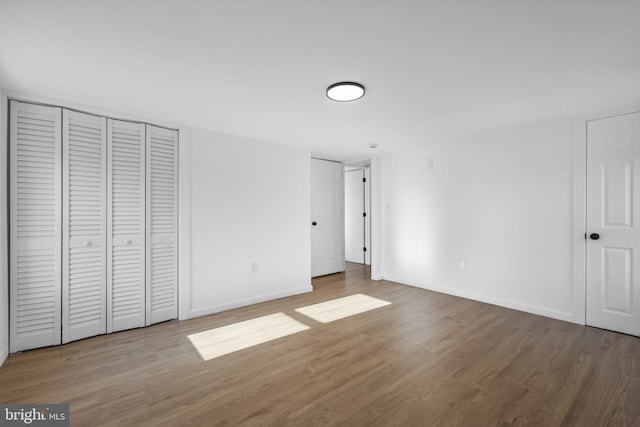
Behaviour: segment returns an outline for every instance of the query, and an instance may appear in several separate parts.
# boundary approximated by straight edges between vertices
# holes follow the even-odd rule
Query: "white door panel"
[[[63,110],[63,217],[62,264],[63,268],[62,291],[62,343],[66,342],[106,333],[106,250],[105,246],[106,232],[106,118],[67,110]]]
[[[312,277],[344,271],[345,267],[344,247],[344,172],[342,163],[313,159],[311,159],[311,240],[312,244],[311,257],[312,255],[311,266]]]
[[[367,216],[365,224],[365,246],[367,249],[365,253],[365,265],[371,265],[371,214],[370,210],[371,202],[371,178],[370,169],[367,167],[365,170],[365,212],[367,212]]]
[[[365,223],[367,218],[364,216],[365,210],[365,195],[364,170],[360,169],[345,172],[345,259],[350,262],[363,264],[365,261]]]
[[[61,340],[61,273],[62,264],[60,247],[62,226],[61,167],[61,108],[35,105],[10,101],[10,196],[9,207],[10,224],[9,228],[10,242],[10,352],[58,344]]]
[[[147,325],[176,318],[178,314],[178,203],[177,195],[178,183],[177,169],[178,165],[177,145],[178,138],[177,131],[146,125],[147,195],[146,222],[147,230],[146,289]]]
[[[587,276],[587,324],[603,328],[640,336],[640,113],[636,113],[588,122],[587,167]]]
[[[108,268],[107,302],[109,312],[107,327],[108,332],[112,332],[144,326],[146,321],[145,276],[145,163],[145,124],[108,119],[108,214],[110,219],[107,232]]]

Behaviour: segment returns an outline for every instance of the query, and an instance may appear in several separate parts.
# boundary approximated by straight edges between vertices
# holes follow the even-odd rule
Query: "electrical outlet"
[[[465,260],[464,258],[460,258],[458,261],[458,265],[460,269],[464,269],[465,267]]]

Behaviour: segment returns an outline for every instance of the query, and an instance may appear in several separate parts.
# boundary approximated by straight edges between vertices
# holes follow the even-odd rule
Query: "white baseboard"
[[[0,348],[0,367],[1,367],[8,356],[8,352],[6,348],[2,348],[1,350]]]
[[[258,303],[277,299],[314,291],[310,283],[308,286],[290,289],[282,291],[245,299],[232,301],[227,303],[206,307],[194,309],[190,311],[190,317],[192,318],[225,311]]]
[[[400,279],[388,276],[384,276],[384,280],[391,281],[406,285],[459,297],[512,309],[568,322],[582,324],[580,321],[577,321],[572,313],[559,311],[546,308],[503,299],[453,288],[441,286],[424,286],[412,284],[404,282]]]

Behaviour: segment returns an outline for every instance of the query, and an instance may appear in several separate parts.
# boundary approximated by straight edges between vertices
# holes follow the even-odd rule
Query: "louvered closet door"
[[[147,289],[147,325],[176,318],[177,314],[178,265],[177,258],[178,231],[177,226],[177,193],[178,187],[177,176],[177,131],[147,125],[146,139],[147,147]]]
[[[63,343],[105,333],[106,327],[106,118],[67,110],[63,110],[63,226],[62,337]]]
[[[109,213],[108,244],[109,251],[108,304],[108,332],[111,332],[145,326],[145,312],[146,308],[145,289],[145,124],[118,121],[109,119],[108,126],[109,165],[108,192]]]
[[[61,108],[40,106],[12,101],[10,105],[10,307],[10,351],[14,352],[37,347],[59,344],[61,339],[61,187]]]

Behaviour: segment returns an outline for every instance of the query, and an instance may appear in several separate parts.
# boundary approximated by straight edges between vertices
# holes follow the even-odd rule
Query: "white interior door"
[[[145,220],[146,216],[145,205],[145,167],[146,163],[145,152],[145,124],[135,123],[108,119],[108,173],[107,200],[109,221],[107,235],[108,266],[107,297],[108,312],[107,333],[145,326],[146,322],[145,243]]]
[[[371,265],[371,208],[371,179],[370,168],[368,167],[364,170],[365,176],[365,212],[367,212],[367,217],[365,223],[365,245],[366,249],[365,256],[365,265]]]
[[[345,267],[344,245],[344,176],[343,165],[340,163],[315,159],[311,159],[311,255],[311,272],[313,277],[344,271]]]
[[[62,342],[66,343],[71,341],[105,333],[106,329],[106,124],[106,118],[73,111],[63,110],[63,215],[62,264],[63,268],[62,291]]]
[[[365,263],[365,227],[366,219],[364,182],[365,176],[363,169],[359,169],[345,172],[345,257],[346,261],[361,264]]]
[[[636,113],[588,122],[587,162],[587,324],[624,333],[640,336],[640,113]]]
[[[173,130],[147,125],[146,130],[147,216],[147,258],[146,262],[147,272],[146,276],[147,284],[147,324],[151,324],[177,318],[178,312],[178,151],[178,132]]]
[[[10,227],[10,352],[58,344],[61,340],[61,232],[62,190],[61,177],[61,109],[11,101],[10,106]]]

